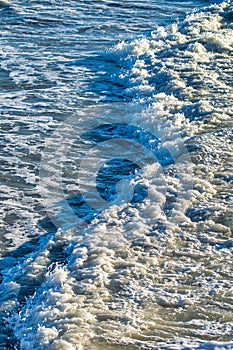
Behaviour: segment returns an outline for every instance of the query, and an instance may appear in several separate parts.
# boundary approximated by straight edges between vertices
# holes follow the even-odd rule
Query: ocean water
[[[233,8],[231,1],[96,0],[68,1],[17,0],[0,2],[1,33],[0,38],[0,104],[1,108],[0,181],[1,196],[0,219],[1,238],[0,349],[43,350],[124,350],[163,349],[177,350],[192,349],[233,349],[233,240],[232,233],[233,213],[232,124]]]

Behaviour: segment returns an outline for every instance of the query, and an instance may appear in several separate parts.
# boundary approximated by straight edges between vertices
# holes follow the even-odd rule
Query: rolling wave
[[[6,331],[1,340],[2,344],[13,343],[16,349],[28,350],[57,349],[71,350],[124,349],[231,349],[233,332],[232,315],[233,310],[232,287],[232,193],[228,190],[233,181],[232,174],[232,28],[233,9],[230,2],[223,2],[192,13],[182,21],[165,27],[160,25],[150,35],[129,42],[123,41],[103,54],[103,59],[116,67],[110,78],[114,93],[126,107],[123,114],[113,101],[84,109],[70,123],[66,121],[48,141],[42,161],[42,167],[46,166],[49,185],[40,188],[41,194],[60,218],[59,223],[52,215],[46,223],[52,227],[51,219],[57,228],[44,235],[2,259],[1,312]],[[142,145],[155,156],[155,161],[135,167],[125,161],[133,161],[129,142],[121,160],[102,168],[98,175],[99,192],[108,205],[85,221],[82,217],[68,228],[64,210],[67,205],[76,218],[80,206],[86,203],[77,196],[76,166],[88,154],[92,165],[94,151],[98,152],[98,159],[108,160],[95,145],[117,137]],[[130,175],[129,185],[144,185],[152,192],[150,196],[144,191],[139,201],[127,201],[124,196],[128,189],[123,187],[121,200],[115,203],[116,187],[119,178]],[[70,169],[62,173],[63,196],[56,175],[59,161]],[[131,168],[128,172],[114,170],[116,166]],[[90,119],[100,119],[93,129]],[[174,161],[165,161],[168,150]],[[104,192],[105,184],[109,182],[109,192]],[[163,169],[158,173],[158,163]],[[77,132],[83,139],[77,139]],[[115,171],[116,178],[110,176]],[[141,187],[133,187],[140,192]]]

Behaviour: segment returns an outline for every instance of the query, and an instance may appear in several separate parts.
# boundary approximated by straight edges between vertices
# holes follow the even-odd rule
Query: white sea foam
[[[232,175],[230,158],[232,154],[230,111],[228,103],[232,94],[232,87],[229,83],[229,75],[232,70],[232,31],[227,22],[233,10],[229,3],[223,2],[186,17],[184,22],[155,29],[149,38],[141,38],[129,43],[121,42],[105,54],[105,59],[114,61],[118,67],[112,77],[112,83],[121,85],[120,93],[137,110],[125,120],[128,124],[137,125],[153,133],[172,154],[177,162],[164,167],[161,177],[155,177],[156,165],[145,165],[142,176],[134,181],[149,183],[152,195],[141,203],[130,204],[125,201],[111,205],[93,219],[91,223],[81,228],[73,227],[68,230],[60,229],[46,238],[41,237],[39,248],[21,259],[16,266],[14,260],[6,260],[3,275],[2,293],[7,295],[2,303],[2,309],[14,314],[9,320],[15,336],[19,341],[21,350],[64,349],[80,350],[85,349],[231,349],[233,345],[231,341],[233,328],[232,319],[232,267],[230,255],[233,247],[231,235],[232,215],[230,205],[232,198],[225,185]],[[19,298],[24,288],[35,288],[35,293],[22,303]],[[35,179],[23,169],[18,172],[31,184]],[[59,149],[64,156],[66,146],[71,147],[71,141],[68,137],[63,148]],[[188,148],[192,160],[183,157]],[[51,189],[58,180],[54,177],[51,181]],[[63,256],[54,261],[58,251]]]

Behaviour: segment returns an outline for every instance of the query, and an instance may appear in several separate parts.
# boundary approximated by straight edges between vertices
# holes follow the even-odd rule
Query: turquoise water
[[[0,43],[1,65],[0,69],[1,137],[0,159],[1,215],[1,324],[0,348],[5,349],[198,349],[233,349],[232,298],[232,87],[232,2],[186,1],[67,1],[0,1],[1,30]]]

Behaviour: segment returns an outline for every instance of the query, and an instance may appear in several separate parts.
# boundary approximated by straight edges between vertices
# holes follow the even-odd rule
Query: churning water
[[[233,213],[232,124],[233,7],[230,1],[197,1],[67,0],[0,1],[1,31],[0,44],[1,64],[0,68],[1,140],[0,144],[1,234],[0,348],[28,350],[69,350],[204,349],[233,349],[233,251],[232,222]]]

